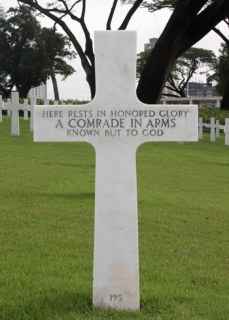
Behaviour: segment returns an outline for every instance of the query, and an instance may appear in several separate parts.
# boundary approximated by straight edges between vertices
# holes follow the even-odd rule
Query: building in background
[[[28,98],[35,97],[38,99],[46,99],[47,97],[47,85],[46,83],[42,83],[41,85],[37,87],[31,88],[28,94]]]
[[[207,84],[208,83],[189,82],[187,87],[185,90],[186,96],[189,97],[207,97],[220,96],[217,92],[215,87]],[[159,38],[151,38],[150,40],[149,38],[149,43],[145,44],[144,45],[144,51],[151,51],[154,47],[158,39]],[[163,92],[165,95],[168,94],[174,94],[174,92],[173,91],[166,88],[164,88]],[[179,82],[178,79],[177,81],[176,79],[175,81],[178,86]]]
[[[151,38],[150,40],[149,38],[149,43],[145,44],[144,45],[144,51],[148,51],[153,49],[158,39],[159,38]]]
[[[0,5],[0,18],[1,18],[5,19],[6,17],[6,13],[4,11],[4,7],[1,6],[1,3]]]
[[[191,82],[189,82],[187,87],[185,90],[186,95],[190,97],[207,97],[220,96],[216,90],[217,89],[213,86],[209,85],[205,83]]]

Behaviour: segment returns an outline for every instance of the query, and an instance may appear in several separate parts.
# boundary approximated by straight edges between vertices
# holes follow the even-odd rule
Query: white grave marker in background
[[[225,145],[229,145],[229,118],[226,118],[225,121],[224,134],[225,132]]]
[[[215,118],[211,118],[211,120],[210,124],[208,124],[205,126],[211,129],[210,140],[210,141],[215,142],[215,130],[216,126],[215,122]]]
[[[36,101],[37,101],[35,97],[31,97],[30,101],[30,105],[28,105],[28,109],[30,112],[30,132],[33,132],[34,130],[34,106],[36,105]]]
[[[11,96],[12,102],[8,102],[7,105],[7,110],[11,110],[12,115],[11,118],[11,135],[14,136],[19,136],[19,110],[27,110],[27,105],[25,104],[19,104],[19,93],[17,92],[11,92]]]
[[[199,127],[199,139],[203,139],[203,126],[204,128],[206,124],[204,123],[203,122],[203,118],[201,117],[199,117],[199,125],[198,123]]]
[[[28,120],[28,110],[24,110],[24,120]],[[28,108],[28,99],[24,99],[24,105],[27,105]]]
[[[93,303],[96,306],[100,305],[135,310],[139,309],[139,277],[138,254],[138,225],[137,202],[136,167],[136,150],[143,143],[151,141],[198,141],[198,113],[197,106],[185,105],[147,105],[142,103],[137,99],[135,86],[136,66],[136,32],[130,31],[104,31],[95,33],[96,95],[92,102],[86,105],[35,106],[34,137],[34,142],[87,142],[93,145],[96,151],[95,215],[94,254]]]
[[[7,110],[7,116],[11,116],[12,112],[11,114],[11,110]],[[9,98],[7,98],[7,104],[10,103],[11,103],[11,99]]]
[[[2,111],[4,108],[4,102],[2,100],[2,95],[0,95],[0,122],[2,122]]]

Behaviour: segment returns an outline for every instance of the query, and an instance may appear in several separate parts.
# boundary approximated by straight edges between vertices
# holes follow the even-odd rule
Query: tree
[[[153,0],[152,3],[144,2],[144,6],[147,6],[149,10],[153,11],[167,7],[172,8],[173,12],[163,32],[154,47],[147,61],[137,88],[137,94],[139,99],[146,103],[158,103],[160,99],[165,83],[168,78],[170,70],[171,70],[175,60],[183,53],[201,39],[209,32],[220,22],[229,16],[229,11],[228,0]]]
[[[75,71],[74,68],[69,65],[62,59],[58,59],[58,57],[66,57],[67,55],[68,59],[76,58],[75,52],[64,49],[67,44],[69,50],[71,48],[70,41],[65,37],[60,34],[56,34],[56,23],[54,23],[53,28],[42,28],[39,33],[37,27],[37,23],[36,18],[32,15],[35,10],[22,5],[21,8],[29,14],[30,19],[33,29],[35,38],[38,46],[42,54],[47,66],[48,67],[53,86],[55,100],[59,101],[59,92],[55,73],[55,69],[59,69],[61,70],[60,74],[64,75],[63,80],[64,80]],[[57,67],[58,63],[60,65]]]
[[[221,45],[221,49],[220,51],[221,55],[219,59],[218,63],[216,66],[216,71],[215,78],[217,78],[218,82],[217,88],[219,92],[219,93],[223,94],[223,98],[221,104],[221,110],[225,109],[229,110],[229,79],[228,75],[229,69],[229,61],[228,57],[229,45],[229,39],[217,28],[213,28],[214,31],[221,37],[224,42],[225,43]],[[225,19],[224,20],[224,21],[229,28],[229,18]]]
[[[223,99],[221,105],[221,109],[225,109],[229,110],[229,47],[226,43],[222,43],[219,52],[220,50],[220,55],[216,63],[215,64],[215,70],[214,68],[215,73],[210,77],[208,78],[208,82],[216,81],[217,83],[216,88],[218,92],[222,95],[223,95]]]
[[[140,78],[143,70],[145,66],[147,59],[148,59],[151,52],[150,50],[146,50],[148,51],[139,52],[141,53],[137,54],[137,58],[136,71],[136,78],[138,82]]]
[[[187,86],[189,81],[196,72],[200,67],[207,66],[212,70],[216,61],[216,57],[213,51],[204,49],[191,47],[178,58],[175,62],[170,73],[165,86],[168,89],[174,92],[179,95],[169,94],[166,95],[177,97],[178,96],[185,97],[186,95],[185,90]]]
[[[203,66],[207,66],[212,69],[216,61],[216,57],[213,51],[199,48],[194,48],[192,47],[185,52],[175,61],[167,80],[167,81],[164,87],[175,93],[162,93],[166,96],[179,97],[179,96],[183,97],[187,96],[185,90],[189,81],[198,68]],[[151,51],[145,51],[137,55],[137,74],[136,76],[139,80],[146,63],[146,62],[150,55]]]
[[[21,18],[21,13],[16,17],[10,17],[8,20],[0,19],[0,41],[1,45],[0,58],[0,72],[1,76],[5,78],[5,82],[1,84],[1,88],[8,98],[11,89],[16,85],[20,88],[18,81],[18,73],[23,80],[25,87],[27,87],[26,83],[27,81],[27,76],[28,74],[31,82],[31,68],[26,68],[29,64],[30,59],[33,59],[34,64],[33,69],[37,68],[36,67],[36,62],[37,56],[33,55],[33,49],[30,43],[33,38],[33,32],[31,29],[30,24],[26,20]],[[44,70],[42,69],[38,76],[37,70],[33,73],[37,75],[37,80],[39,76],[38,84],[40,84],[40,81],[45,81],[47,77]],[[25,64],[25,68],[23,70],[22,66],[23,62]],[[5,84],[5,87],[2,86]],[[21,70],[21,74],[19,73]]]
[[[158,10],[167,7],[172,8],[174,11],[157,43],[152,51],[144,69],[137,90],[137,94],[140,100],[146,103],[154,103],[158,102],[167,78],[174,62],[180,55],[196,43],[229,14],[228,0],[153,0],[149,3],[153,6],[152,11]],[[19,2],[31,6],[57,23],[62,27],[71,40],[81,60],[82,66],[86,74],[86,78],[89,84],[91,91],[91,97],[93,98],[95,94],[95,74],[93,45],[90,33],[85,22],[86,0],[78,0],[72,3],[66,0],[55,0],[46,7],[41,5],[41,0],[19,0]],[[72,31],[69,28],[64,20],[66,16],[79,23],[83,31],[85,38],[85,53]],[[150,8],[147,1],[139,0],[129,1],[121,0],[121,2],[131,4],[131,7],[118,30],[125,30],[130,20],[134,13],[141,5]],[[111,24],[118,0],[113,0],[113,4],[107,22],[106,30],[111,30]],[[81,4],[81,13],[77,16],[73,11],[77,8],[79,13],[79,4]]]
[[[50,74],[49,70],[37,44],[35,39],[28,12],[26,12],[21,8],[10,8],[8,12],[11,16],[6,20],[0,19],[0,39],[1,43],[0,62],[0,74],[8,80],[7,86],[12,88],[15,84],[19,92],[20,97],[26,97],[30,89],[37,86],[46,81]],[[53,39],[53,29],[41,28],[39,23],[35,21],[37,31],[42,40],[44,46],[45,46],[49,56],[52,57],[53,64],[56,74],[62,74],[64,79],[75,71],[72,67],[65,62],[61,57],[66,57],[71,58],[75,57],[75,53],[69,50],[70,46],[70,41],[65,37],[57,32]],[[7,95],[9,95],[9,91],[8,89]]]
[[[85,22],[86,0],[77,0],[73,2],[66,0],[55,0],[51,3],[46,6],[41,5],[42,1],[36,0],[19,0],[19,2],[32,7],[44,15],[51,19],[61,27],[65,32],[71,41],[78,55],[81,60],[81,63],[86,75],[86,79],[89,85],[91,93],[91,97],[93,98],[95,94],[95,67],[93,46],[93,42],[91,38],[90,33]],[[79,24],[83,32],[85,39],[85,51],[77,39],[64,20],[67,15],[74,21]],[[143,1],[144,0],[136,0],[132,5],[126,16],[120,26],[118,30],[125,30],[131,18]],[[107,21],[106,28],[108,30],[110,30],[112,21],[115,11],[118,0],[113,0],[113,4]],[[80,12],[80,14],[76,16],[75,12]]]

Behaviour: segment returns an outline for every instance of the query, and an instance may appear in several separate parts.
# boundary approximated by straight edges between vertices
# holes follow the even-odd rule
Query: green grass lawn
[[[216,320],[229,319],[229,147],[225,145],[224,133],[215,143],[210,142],[210,133],[204,133],[204,140],[194,143],[148,143],[141,146],[137,153],[140,271],[140,296],[141,310],[137,312],[120,312],[116,310],[92,309],[94,206],[95,154],[93,147],[83,143],[33,143],[33,137],[29,130],[29,122],[20,119],[20,137],[10,137],[10,117],[4,116],[0,127],[0,320],[20,320],[127,319],[212,319]]]

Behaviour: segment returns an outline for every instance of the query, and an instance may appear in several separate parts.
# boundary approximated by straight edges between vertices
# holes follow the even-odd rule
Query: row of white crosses
[[[7,114],[12,116],[11,135],[19,135],[19,118],[18,111],[23,109],[24,113],[24,120],[28,120],[28,111],[30,111],[30,132],[33,132],[34,121],[33,116],[34,105],[36,105],[36,98],[31,97],[31,105],[28,104],[28,99],[24,99],[24,103],[19,105],[19,97],[17,92],[12,92],[12,101],[8,98],[6,103],[2,102],[2,97],[0,94],[0,122],[2,122],[2,109],[7,110]],[[220,129],[225,131],[225,145],[229,145],[229,119],[225,119],[225,126],[219,124],[219,120],[215,120],[215,118],[211,118],[211,124],[203,123],[203,119],[204,118],[200,117],[198,127],[199,125],[199,139],[203,139],[203,127],[210,128],[211,130],[210,141],[215,142],[215,138],[219,138],[220,134]],[[49,105],[49,99],[44,99],[44,105]],[[54,105],[58,105],[58,101],[54,101]],[[177,143],[183,143],[182,141]]]
[[[30,106],[28,103],[28,99],[24,99],[24,103],[23,104],[19,104],[19,96],[18,92],[12,92],[11,94],[12,98],[12,102],[10,98],[8,98],[6,103],[5,104],[2,100],[2,96],[0,94],[0,122],[2,122],[2,110],[6,110],[7,112],[7,116],[12,116],[12,126],[14,123],[14,129],[12,129],[12,135],[19,135],[19,118],[18,111],[20,110],[24,111],[24,120],[28,120],[28,111],[30,111],[30,121],[31,119],[30,126],[30,131],[33,132],[33,122],[34,124],[33,115],[34,105],[36,105],[36,99],[35,97],[31,97],[30,101],[31,99]],[[45,105],[49,105],[49,99],[44,99],[44,103]],[[58,105],[58,101],[54,101],[54,105]]]
[[[14,136],[19,136],[20,132],[19,125],[19,110],[25,111],[24,112],[24,120],[28,120],[28,112],[30,112],[30,132],[34,132],[34,105],[35,107],[37,101],[35,97],[31,97],[30,102],[30,106],[28,103],[28,99],[24,99],[24,103],[22,104],[19,103],[19,93],[17,92],[13,92],[11,93],[12,101],[9,97],[7,100],[8,101],[4,103],[2,100],[2,96],[0,94],[0,122],[2,122],[2,110],[6,110],[8,116],[11,116],[11,135]],[[44,99],[44,104],[49,104],[49,99]],[[58,101],[54,101],[54,105],[58,105]]]
[[[12,92],[12,101],[8,98],[6,103],[2,102],[2,97],[0,94],[0,122],[2,122],[2,110],[7,110],[7,115],[12,115],[11,135],[19,136],[19,118],[18,111],[23,109],[24,113],[24,120],[28,120],[28,111],[30,111],[30,132],[33,132],[34,121],[33,116],[34,105],[36,105],[36,98],[31,97],[31,105],[28,104],[28,99],[24,99],[24,103],[19,105],[19,97],[17,92]],[[220,134],[220,129],[225,131],[225,145],[229,145],[229,119],[225,119],[225,126],[219,124],[219,120],[215,120],[215,118],[211,118],[211,124],[203,123],[203,118],[200,116],[198,125],[199,127],[199,139],[203,139],[203,127],[210,128],[211,130],[210,141],[215,142],[215,138],[219,138]],[[49,105],[49,99],[44,99],[44,105]],[[54,101],[54,105],[59,105],[58,101]],[[177,143],[183,143],[182,141]]]
[[[201,116],[199,119],[199,139],[203,139],[203,127],[210,128],[211,130],[210,141],[215,142],[215,138],[219,138],[220,136],[220,129],[223,130],[224,130],[225,136],[225,145],[229,145],[229,118],[225,119],[225,127],[224,125],[220,125],[219,120],[216,120],[215,122],[215,118],[211,118],[211,120],[210,124],[204,123],[203,124],[203,119]]]

